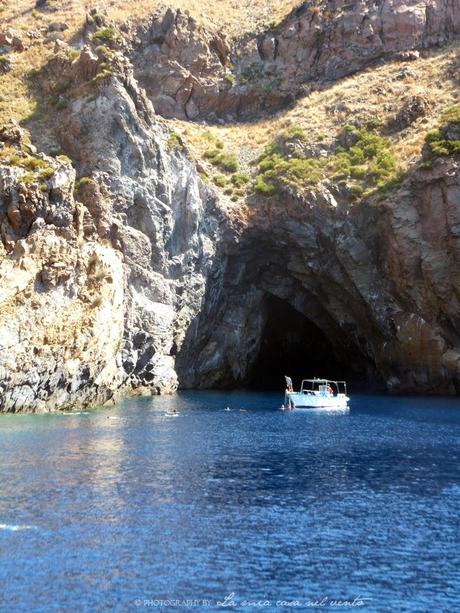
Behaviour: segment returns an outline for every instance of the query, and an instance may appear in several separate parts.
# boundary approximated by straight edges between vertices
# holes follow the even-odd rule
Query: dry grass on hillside
[[[154,0],[50,0],[50,10],[35,10],[35,0],[0,0],[0,29],[10,27],[24,33],[24,38],[29,47],[24,53],[11,53],[15,69],[6,75],[0,75],[0,123],[4,123],[13,117],[19,121],[26,120],[36,108],[37,102],[28,87],[27,76],[32,68],[37,68],[44,63],[54,47],[53,38],[41,38],[37,41],[29,40],[25,33],[29,31],[47,27],[51,22],[65,22],[69,28],[60,36],[67,41],[72,41],[82,26],[86,14],[92,7],[100,11],[107,11],[108,17],[118,22],[139,20],[159,9],[169,6],[186,10],[202,24],[211,29],[221,29],[230,37],[265,28],[271,23],[281,20],[292,8],[298,4],[300,0],[216,0],[212,2],[196,2],[196,0],[174,0],[168,4]]]
[[[440,112],[460,101],[460,89],[456,76],[460,59],[460,46],[453,45],[449,48],[433,53],[429,58],[421,58],[410,63],[392,62],[343,79],[298,101],[293,108],[255,122],[209,127],[210,132],[224,142],[227,150],[237,152],[243,168],[255,157],[282,131],[293,126],[302,128],[311,141],[327,143],[333,140],[345,125],[352,123],[358,118],[377,119],[383,127],[393,118],[407,99],[420,94],[429,101],[431,108],[427,116],[419,118],[407,129],[390,134],[395,150],[395,154],[402,168],[406,168],[419,158],[426,132],[436,125]],[[200,158],[209,147],[209,139],[203,137],[203,125],[174,121],[175,128],[190,145],[195,155]],[[409,68],[413,76],[397,78],[403,68]]]
[[[293,108],[255,122],[210,127],[211,132],[226,145],[224,151],[238,155],[240,169],[247,170],[250,162],[281,131],[291,126],[297,126],[303,129],[312,142],[331,142],[344,125],[352,122],[360,115],[379,119],[383,125],[400,109],[405,99],[418,94],[426,96],[432,105],[427,117],[419,119],[406,130],[392,135],[396,155],[403,168],[418,159],[425,133],[435,125],[439,114],[445,108],[458,102],[459,90],[455,75],[458,74],[459,48],[454,45],[449,48],[432,53],[429,57],[408,63],[393,62],[342,80],[298,101]],[[8,26],[24,32],[46,26],[51,22],[62,21],[69,25],[63,36],[66,40],[72,39],[81,27],[86,11],[94,7],[107,10],[109,16],[117,21],[140,18],[165,5],[153,0],[52,0],[53,11],[38,11],[34,9],[35,0],[0,0],[0,27]],[[175,0],[172,6],[190,11],[200,22],[210,27],[218,26],[232,35],[256,29],[283,18],[299,1],[293,0],[284,1],[278,0],[217,0],[213,3],[198,3],[194,0]],[[28,118],[37,110],[37,100],[29,88],[27,76],[31,69],[39,67],[53,51],[54,40],[41,39],[22,53],[13,53],[14,68],[12,72],[0,76],[0,124],[13,117],[20,121]],[[181,135],[197,159],[202,159],[204,152],[212,146],[204,133],[203,124],[197,124],[171,121],[172,128]],[[405,65],[414,74],[398,80],[397,74]],[[35,113],[35,121],[40,120],[39,113]]]
[[[51,13],[34,10],[35,0],[2,0],[0,4],[0,21],[4,21],[15,27],[26,28],[34,27],[38,20],[51,16],[54,21],[66,21],[72,29],[79,26],[86,12],[92,8],[107,11],[109,17],[117,21],[123,21],[127,19],[140,19],[159,9],[167,6],[189,12],[202,25],[215,29],[221,29],[231,37],[259,29],[278,22],[300,3],[300,0],[214,0],[214,2],[198,2],[194,0],[177,0],[167,3],[156,0],[53,0],[52,5],[56,10]]]

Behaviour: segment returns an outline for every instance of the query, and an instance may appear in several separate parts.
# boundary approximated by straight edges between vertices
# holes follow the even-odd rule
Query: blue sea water
[[[348,414],[281,412],[282,394],[192,392],[175,396],[125,401],[112,410],[101,409],[74,415],[0,415],[0,611],[218,611],[335,610],[432,612],[460,610],[460,401],[455,399],[370,396],[354,396]],[[178,417],[166,415],[177,408]]]

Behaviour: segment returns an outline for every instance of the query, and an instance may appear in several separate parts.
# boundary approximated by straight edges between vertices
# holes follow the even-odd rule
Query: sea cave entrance
[[[299,386],[301,379],[311,377],[326,377],[332,379],[342,379],[357,383],[365,383],[368,378],[368,363],[355,347],[350,347],[346,339],[329,334],[328,336],[313,322],[285,301],[271,295],[265,300],[266,317],[258,354],[247,374],[246,386],[250,388],[264,390],[278,390],[284,386],[284,375],[289,375],[293,380],[295,387]]]

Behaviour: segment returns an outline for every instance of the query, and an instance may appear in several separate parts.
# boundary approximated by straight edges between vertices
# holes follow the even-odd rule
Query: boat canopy
[[[302,380],[301,387],[301,392],[307,389],[312,390],[317,386],[318,389],[325,386],[334,385],[339,394],[343,389],[343,393],[346,393],[346,381],[331,380],[327,379],[314,378],[312,379],[306,379]]]

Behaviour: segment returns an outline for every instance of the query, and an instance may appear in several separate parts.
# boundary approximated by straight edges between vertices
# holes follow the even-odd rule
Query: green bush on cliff
[[[82,176],[75,181],[74,190],[74,192],[76,192],[81,188],[87,185],[94,184],[95,184],[94,180],[90,177],[86,176]]]
[[[429,157],[434,158],[460,154],[460,106],[454,106],[444,112],[441,116],[441,120],[442,124],[440,128],[428,132],[425,137],[425,141]],[[427,168],[431,167],[429,161],[424,163],[423,167]]]
[[[219,155],[219,151],[216,149],[209,149],[204,152],[203,157],[206,159],[211,160],[215,158]]]
[[[55,169],[51,167],[48,167],[41,170],[40,171],[39,176],[41,179],[48,180],[55,174]]]
[[[337,180],[347,189],[351,199],[355,200],[381,190],[386,190],[396,185],[399,179],[395,157],[392,150],[390,141],[371,130],[346,125],[342,131],[347,134],[348,147],[338,146],[332,154],[326,157],[309,157],[301,153],[306,140],[305,132],[299,126],[292,126],[278,137],[274,143],[266,147],[258,162],[258,174],[255,181],[254,187],[257,192],[269,196],[273,195],[280,188],[290,188],[297,191],[312,188],[324,179],[332,177]]]
[[[115,41],[118,37],[116,30],[112,27],[102,27],[93,34],[92,39],[95,41],[101,41],[108,42]]]
[[[266,196],[270,196],[274,195],[277,191],[277,187],[273,184],[266,181],[263,175],[257,175],[254,185],[254,189],[259,193]]]
[[[180,137],[176,132],[172,131],[169,135],[167,143],[169,148],[172,149],[182,148],[184,146]]]
[[[224,188],[227,184],[227,179],[222,175],[214,175],[213,178],[213,182],[219,187]]]
[[[224,170],[228,172],[236,172],[238,168],[238,163],[236,155],[237,154],[231,153],[220,152],[218,155],[211,159],[211,163],[220,167]]]
[[[26,168],[33,171],[34,170],[38,170],[47,168],[47,163],[43,160],[39,158],[38,158],[30,156],[26,157],[21,160],[21,165]]]
[[[243,173],[236,173],[232,175],[231,180],[234,186],[240,188],[245,186],[249,181],[249,176]]]
[[[442,116],[442,121],[446,123],[460,125],[460,106],[453,106],[445,111]]]

